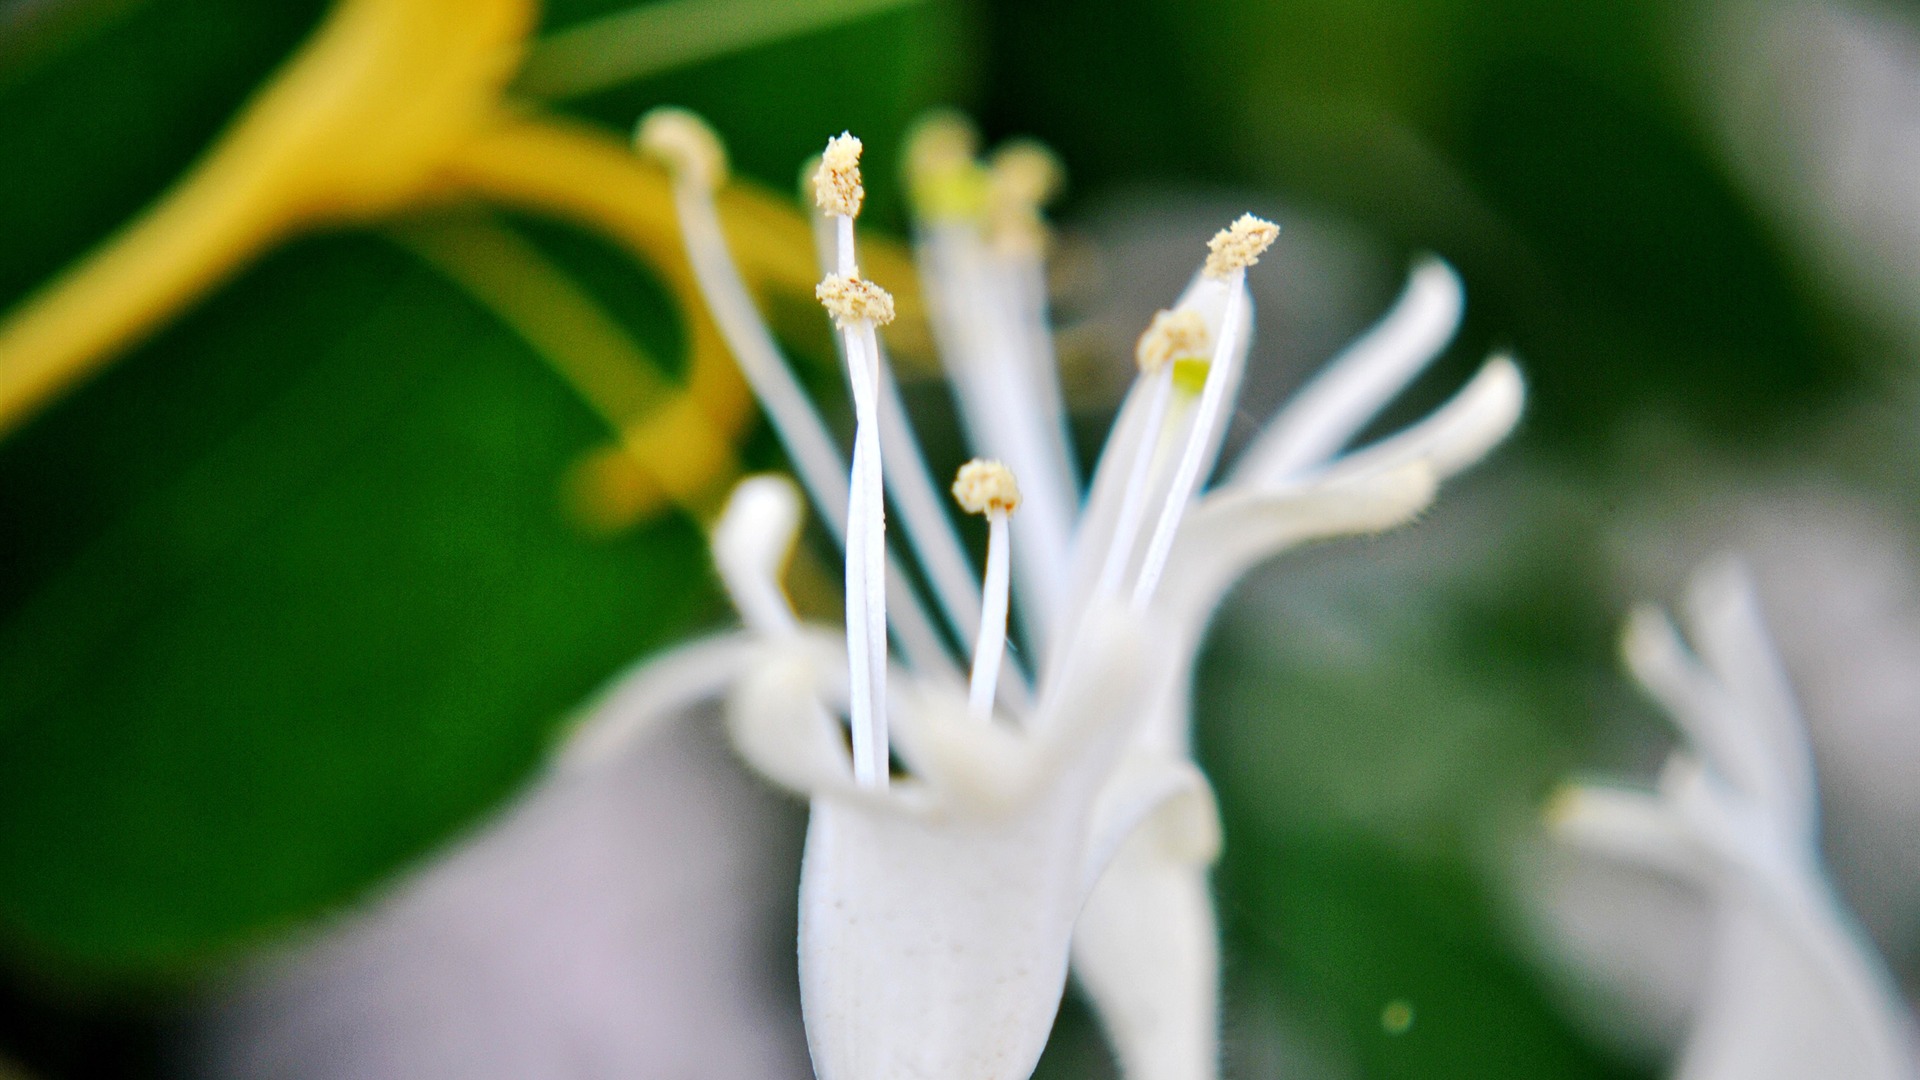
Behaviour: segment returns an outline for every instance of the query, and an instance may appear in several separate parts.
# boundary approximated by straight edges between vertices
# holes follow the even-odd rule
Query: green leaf
[[[340,898],[438,843],[512,789],[538,761],[554,723],[610,672],[713,610],[698,534],[676,521],[615,541],[588,540],[563,515],[557,485],[569,461],[606,438],[604,430],[535,357],[460,293],[382,239],[349,234],[289,246],[0,452],[8,572],[0,649],[0,916],[26,944],[102,968],[170,966]]]

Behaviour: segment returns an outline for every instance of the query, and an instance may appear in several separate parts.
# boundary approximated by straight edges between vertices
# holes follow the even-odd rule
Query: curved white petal
[[[795,637],[762,644],[752,655],[751,662],[737,680],[727,702],[727,725],[735,750],[767,780],[808,797],[828,790],[852,793],[860,790],[853,780],[851,763],[842,725],[825,707],[826,698],[846,696],[845,656],[836,639]]]
[[[1389,469],[1416,461],[1426,462],[1443,482],[1475,464],[1510,435],[1525,409],[1525,384],[1517,366],[1509,357],[1497,356],[1487,361],[1471,380],[1446,403],[1413,426],[1362,449],[1341,456],[1314,479],[1337,480]]]
[[[1207,874],[1221,844],[1218,817],[1207,782],[1189,761],[1135,752],[1124,763],[1103,797],[1093,854],[1087,865],[1098,876],[1073,931],[1074,975],[1089,995],[1129,1080],[1208,1080],[1217,1070],[1219,947]]]
[[[1766,797],[1782,820],[1793,824],[1808,844],[1815,840],[1817,808],[1811,751],[1795,697],[1766,628],[1750,576],[1736,559],[1724,558],[1703,568],[1695,577],[1688,594],[1689,629],[1701,656],[1739,707],[1767,765],[1768,786]]]
[[[1742,793],[1770,804],[1776,781],[1764,734],[1722,684],[1693,657],[1667,614],[1650,605],[1639,605],[1629,616],[1621,647],[1626,664],[1637,681],[1665,709],[1705,762]]]
[[[781,584],[781,573],[792,552],[802,521],[801,497],[793,483],[779,474],[762,474],[746,478],[734,487],[709,539],[717,571],[744,624],[761,635],[790,635],[798,626]]]
[[[1547,810],[1547,823],[1557,839],[1587,851],[1648,868],[1697,885],[1707,884],[1705,852],[1663,799],[1649,791],[1595,784],[1567,784],[1557,794]]]
[[[1029,1075],[1044,1045],[1064,986],[1072,925],[1085,897],[1081,871],[1096,797],[1136,719],[1148,680],[1147,640],[1139,624],[1117,612],[1075,641],[1080,656],[1068,661],[1065,680],[1041,706],[1053,715],[1034,725],[1039,738],[1063,740],[1062,768],[1021,807],[974,812],[944,803],[917,813],[878,801],[822,796],[813,802],[801,885],[800,960],[802,1000],[816,1071],[823,1080],[892,1080],[899,1077],[963,1077],[969,1080],[1020,1080]]]
[[[1458,326],[1464,303],[1463,288],[1456,273],[1443,261],[1429,256],[1416,264],[1396,305],[1367,334],[1356,340],[1283,406],[1241,458],[1234,480],[1263,486],[1276,483],[1329,460],[1445,348]]]
[[[702,702],[717,698],[752,664],[757,642],[748,633],[728,632],[689,642],[637,663],[615,679],[588,704],[557,755],[555,767],[564,772],[577,772],[600,767],[637,747],[661,725]]]
[[[1436,492],[1435,472],[1421,461],[1381,473],[1285,491],[1266,492],[1235,486],[1209,495],[1185,522],[1157,605],[1175,638],[1189,648],[1227,587],[1257,563],[1305,542],[1341,536],[1379,532],[1408,522],[1430,504]]]

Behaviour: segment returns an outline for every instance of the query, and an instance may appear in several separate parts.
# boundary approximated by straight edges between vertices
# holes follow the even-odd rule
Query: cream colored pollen
[[[634,142],[637,149],[645,156],[659,162],[677,177],[713,190],[725,182],[728,170],[727,153],[719,137],[703,119],[689,110],[669,106],[655,108],[645,114],[636,128]]]
[[[895,316],[894,300],[888,292],[876,284],[861,277],[831,274],[816,287],[816,296],[840,325],[845,326],[863,320],[882,326],[892,322]]]
[[[829,140],[814,176],[813,186],[817,205],[830,214],[852,218],[858,215],[864,199],[864,191],[859,164],[862,150],[862,141],[848,133],[844,133]]]
[[[1205,275],[1214,278],[1223,278],[1238,270],[1243,270],[1257,263],[1258,259],[1277,238],[1280,229],[1275,224],[1250,214],[1244,214],[1226,229],[1221,230],[1209,242],[1209,254],[1205,266]]]
[[[957,473],[951,489],[956,501],[968,514],[1011,514],[1020,504],[1020,494],[1012,470],[1002,462],[994,460],[974,459],[961,466]]]
[[[1192,309],[1158,311],[1139,339],[1136,348],[1136,360],[1142,372],[1153,373],[1178,359],[1207,356],[1208,351],[1208,333],[1204,318]]]

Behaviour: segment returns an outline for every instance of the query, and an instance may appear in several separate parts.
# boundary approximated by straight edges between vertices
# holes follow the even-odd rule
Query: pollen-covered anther
[[[831,274],[816,287],[816,296],[839,324],[844,327],[864,320],[881,327],[892,322],[895,316],[894,299],[885,289],[870,281],[855,275]]]
[[[1175,360],[1208,356],[1209,342],[1206,322],[1199,312],[1189,309],[1159,311],[1136,344],[1135,356],[1140,370],[1147,373],[1157,372]]]
[[[1010,514],[1019,507],[1020,493],[1012,470],[1000,461],[975,459],[968,462],[959,469],[951,490],[962,509],[971,514]]]
[[[660,163],[678,178],[712,189],[724,184],[728,170],[727,154],[719,137],[703,119],[691,111],[675,107],[658,107],[645,114],[635,130],[634,143],[641,154]]]
[[[828,141],[813,179],[815,199],[819,208],[830,214],[851,218],[858,215],[864,199],[864,191],[859,164],[862,150],[862,141],[848,133],[844,132]]]
[[[1278,236],[1279,226],[1250,214],[1244,214],[1227,228],[1220,231],[1209,241],[1209,254],[1205,264],[1205,275],[1214,278],[1223,278],[1236,271],[1245,269],[1257,263],[1259,256],[1269,248]]]

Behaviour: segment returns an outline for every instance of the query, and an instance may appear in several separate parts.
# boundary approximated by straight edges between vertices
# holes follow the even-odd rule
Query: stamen
[[[1021,502],[1013,472],[1004,463],[974,459],[960,468],[951,490],[965,512],[985,515],[990,526],[982,599],[982,615],[975,647],[969,690],[970,713],[982,720],[990,718],[1005,651],[1010,579],[1008,518]]]
[[[1183,359],[1199,359],[1206,356],[1208,335],[1204,317],[1194,309],[1160,310],[1136,344],[1136,361],[1142,373],[1151,374],[1170,364]]]
[[[814,177],[815,198],[819,207],[830,214],[850,219],[858,216],[864,199],[864,191],[859,164],[862,147],[861,140],[846,132],[829,140]]]
[[[1253,264],[1277,236],[1278,226],[1247,213],[1212,239],[1205,271],[1208,277],[1221,280],[1227,290],[1220,329],[1196,413],[1137,579],[1131,605],[1142,611],[1150,601],[1170,555],[1178,526],[1202,478],[1201,474],[1223,415],[1227,387],[1234,377],[1246,267]]]
[[[1170,402],[1173,371],[1176,363],[1204,356],[1208,338],[1204,317],[1192,309],[1158,311],[1136,345],[1136,360],[1148,389],[1146,423],[1131,463],[1114,532],[1099,580],[1099,592],[1105,595],[1117,594],[1122,576],[1133,553],[1142,521],[1151,468]]]
[[[847,468],[826,426],[791,371],[744,284],[725,241],[712,196],[714,174],[701,166],[713,162],[701,146],[719,146],[719,140],[698,116],[680,109],[657,109],[643,118],[635,134],[638,150],[667,166],[674,179],[676,211],[690,263],[710,312],[809,493],[838,541],[846,542],[842,529],[848,501]]]
[[[1211,239],[1204,271],[1209,278],[1222,279],[1253,266],[1278,236],[1279,226],[1250,214],[1244,214],[1226,229],[1222,230]]]
[[[654,112],[643,118],[636,132],[637,149],[663,164],[673,176],[676,211],[688,258],[707,306],[831,535],[847,551],[850,502],[849,469],[828,429],[799,384],[743,282],[726,242],[708,180],[713,176],[700,170],[703,142],[717,148],[721,142],[697,116],[684,110],[666,109],[673,118],[663,126],[654,124]],[[916,598],[906,591],[894,620],[907,658],[917,670],[956,674],[950,654]],[[903,584],[906,580],[897,567],[887,567],[888,579]]]
[[[856,782],[881,789],[888,784],[886,559],[884,485],[879,434],[879,348],[875,327],[893,319],[892,296],[858,276],[852,223],[864,198],[859,169],[860,141],[848,132],[830,139],[813,179],[817,204],[836,219],[837,273],[827,276],[815,293],[833,316],[841,333],[855,412],[855,444],[850,481],[845,578],[851,714]]]
[[[873,282],[854,276],[830,274],[816,288],[816,296],[833,316],[844,331],[863,321],[879,327],[891,323],[895,316],[894,300],[888,292]]]
[[[886,489],[912,551],[918,556],[930,587],[957,640],[968,641],[978,634],[980,585],[919,444],[883,347],[879,355],[881,447],[887,466],[884,476]],[[836,260],[835,217],[823,213],[812,214],[817,259],[824,273]],[[897,572],[890,572],[889,587],[895,601],[888,615],[897,624],[916,606],[914,590]],[[800,177],[801,196],[805,204],[814,205],[813,177],[818,159],[805,166]]]
[[[913,179],[921,278],[960,414],[971,444],[979,452],[1004,461],[1017,470],[1029,496],[1021,527],[1021,615],[1031,653],[1045,657],[1060,618],[1079,495],[1048,326],[1045,278],[1038,244],[990,244],[989,194],[1000,201],[1002,221],[1016,202],[1026,205],[1012,216],[1038,218],[1039,200],[1049,193],[1044,151],[1016,146],[1001,158],[997,192],[991,174],[974,161],[972,128],[938,113],[916,129],[908,154]]]

